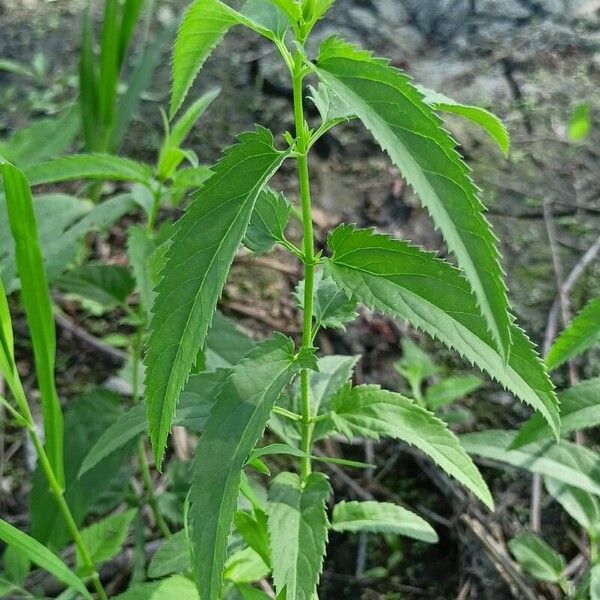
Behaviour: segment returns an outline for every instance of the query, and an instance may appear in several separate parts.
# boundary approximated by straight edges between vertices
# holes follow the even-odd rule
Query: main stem
[[[303,224],[303,255],[305,288],[304,293],[304,303],[302,349],[312,348],[313,297],[315,268],[314,236],[312,220],[312,208],[308,162],[309,134],[304,115],[303,102],[303,82],[304,76],[301,55],[297,53],[294,60],[293,77],[293,94],[296,138],[297,164]],[[304,482],[312,472],[311,458],[313,426],[311,419],[312,415],[310,391],[310,371],[304,368],[301,372],[301,448],[304,453],[301,465],[301,475]]]

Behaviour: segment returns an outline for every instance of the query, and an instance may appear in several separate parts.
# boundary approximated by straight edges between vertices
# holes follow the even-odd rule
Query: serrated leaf
[[[322,567],[328,535],[328,522],[325,506],[332,492],[326,476],[321,473],[312,473],[303,484],[299,477],[295,474],[283,472],[279,474],[274,480],[269,491],[268,518],[274,583],[276,592],[280,595],[285,589],[285,597],[297,600],[313,600]]]
[[[8,219],[14,242],[16,262],[22,289],[21,299],[25,312],[33,349],[35,367],[41,402],[45,440],[45,447],[49,462],[60,485],[64,485],[63,440],[63,414],[56,387],[54,372],[56,357],[56,332],[47,274],[40,245],[37,223],[30,186],[23,172],[9,163],[3,163],[0,158],[0,168],[2,172]]]
[[[555,341],[551,347],[546,358],[546,365],[550,371],[554,370],[569,360],[581,354],[600,342],[600,296],[587,304]]]
[[[313,311],[315,326],[345,330],[345,325],[355,320],[358,315],[357,310],[357,299],[349,297],[347,293],[337,285],[333,279],[325,274],[320,269],[315,272],[314,282]],[[295,289],[294,294],[299,308],[304,309],[304,280],[302,280]]]
[[[284,388],[288,385],[299,370],[298,364],[293,361],[294,348],[292,341],[278,333],[274,338],[260,343],[238,364],[232,368],[231,374],[220,389],[196,450],[191,491],[192,505],[190,511],[195,574],[203,600],[217,600],[221,589],[227,542],[235,510],[242,469],[267,424],[271,411]]]
[[[80,593],[88,600],[92,600],[92,597],[87,590],[84,584],[67,566],[64,562],[38,541],[9,524],[0,518],[0,539],[6,543],[21,550],[29,557],[31,561],[51,574],[59,580],[75,589]]]
[[[276,243],[285,240],[285,230],[288,224],[292,208],[290,204],[281,193],[277,193],[270,189],[265,189],[258,197],[244,240],[244,245],[250,250],[260,255],[269,252]]]
[[[561,412],[561,435],[565,436],[575,431],[591,428],[600,424],[600,377],[580,382],[580,383],[559,393],[558,397],[560,402]],[[539,415],[533,415],[520,429],[512,444],[511,449],[516,449],[526,444],[536,441],[550,440],[552,433],[547,425]]]
[[[245,511],[238,510],[234,516],[234,521],[235,527],[244,540],[261,558],[264,563],[269,567],[271,563],[267,521],[267,515],[261,510],[255,509],[253,515]]]
[[[320,81],[316,89],[309,85],[310,93],[308,97],[313,103],[318,111],[324,124],[342,122],[355,116],[354,115],[344,100],[329,87]]]
[[[133,291],[135,286],[135,281],[128,269],[117,265],[93,264],[86,264],[57,279],[56,283],[64,292],[76,295],[99,304],[108,310],[125,304],[128,297]]]
[[[437,533],[424,519],[408,510],[394,504],[385,502],[367,501],[362,502],[354,501],[352,502],[341,502],[334,507],[331,527],[334,531],[355,533],[362,532],[402,535],[429,543],[438,543]]]
[[[510,449],[517,432],[501,430],[488,430],[488,431],[463,435],[459,438],[462,445],[469,454],[498,461],[555,479],[562,482],[587,491],[596,495],[600,495],[600,475],[598,468],[600,457],[596,452],[565,440],[556,443],[550,442],[536,442],[517,449]]]
[[[493,508],[493,501],[488,488],[477,468],[461,446],[458,439],[447,427],[444,422],[422,407],[397,393],[391,392],[372,385],[365,385],[354,387],[347,385],[336,396],[333,401],[334,420],[340,431],[350,439],[357,435],[373,439],[388,437],[401,440],[416,447],[433,459],[436,464],[472,492],[489,508]]]
[[[428,387],[425,396],[427,405],[431,410],[435,411],[456,401],[465,397],[478,389],[482,386],[483,381],[480,377],[474,376],[453,376],[445,379]]]
[[[149,428],[156,464],[160,466],[178,396],[188,377],[199,351],[203,346],[225,281],[236,252],[244,236],[257,198],[263,186],[277,170],[288,154],[274,149],[272,135],[266,129],[258,128],[255,132],[242,134],[239,143],[228,150],[213,170],[213,175],[196,194],[185,214],[175,225],[175,233],[167,250],[163,278],[156,288],[156,294],[145,362],[146,367],[145,396],[148,409]]]
[[[571,517],[581,525],[590,536],[597,537],[600,533],[600,504],[597,498],[588,492],[565,484],[550,477],[544,477],[545,486],[548,492],[563,508]]]
[[[531,343],[522,331],[514,324],[511,329],[513,344],[507,365],[497,350],[468,283],[459,270],[432,254],[398,240],[366,230],[357,230],[350,226],[337,227],[328,239],[333,252],[333,257],[328,267],[337,283],[367,305],[394,317],[403,318],[456,351],[490,375],[521,400],[542,413],[557,436],[559,429],[558,402],[551,382]]]
[[[522,533],[508,542],[509,549],[524,570],[538,580],[547,582],[556,583],[560,581],[566,564],[564,557],[555,551],[536,535],[531,533]]]
[[[477,190],[469,175],[469,170],[456,150],[454,142],[442,127],[439,119],[424,100],[422,95],[402,72],[336,38],[330,38],[322,44],[317,65],[317,75],[340,96],[371,132],[415,191],[442,233],[450,250],[455,254],[471,285],[487,327],[491,333],[492,343],[505,363],[511,351],[511,322],[508,312],[508,303],[497,246],[497,241],[483,213],[484,209],[477,195]]]
[[[186,531],[182,530],[168,537],[154,555],[148,567],[148,576],[151,578],[157,578],[176,573],[182,572],[189,568],[191,563],[190,556],[190,550],[185,532]]]
[[[433,107],[437,111],[444,112],[457,115],[474,123],[480,126],[498,146],[504,155],[508,156],[510,148],[510,138],[505,125],[496,115],[487,110],[477,106],[462,104],[442,94],[420,86],[416,86],[419,91],[423,94],[423,100]]]
[[[148,166],[123,157],[107,154],[97,154],[72,155],[54,159],[30,167],[26,170],[26,174],[32,186],[74,180],[96,180],[123,181],[143,183],[149,183],[152,178],[152,170]]]
[[[137,514],[137,509],[130,509],[130,510],[104,518],[100,521],[89,526],[81,531],[81,535],[89,552],[94,565],[99,565],[113,558],[120,550],[125,543],[130,525]],[[78,551],[76,556],[78,568],[82,569],[83,565],[83,561]]]
[[[280,39],[285,32],[282,28],[287,26],[285,18],[277,8],[265,0],[250,0],[248,9],[243,8],[240,13],[218,0],[196,0],[188,9],[184,16],[178,33],[173,52],[172,89],[170,108],[171,119],[177,113],[203,64],[228,31],[235,25],[242,24],[271,39]]]

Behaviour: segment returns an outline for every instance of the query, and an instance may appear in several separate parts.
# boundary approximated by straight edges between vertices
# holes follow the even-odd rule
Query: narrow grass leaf
[[[511,321],[508,312],[508,302],[496,239],[484,215],[484,208],[477,195],[477,190],[469,175],[469,170],[456,150],[454,142],[441,126],[441,122],[419,92],[402,72],[389,66],[387,62],[373,57],[334,37],[325,41],[321,47],[317,70],[317,75],[337,93],[371,132],[415,191],[442,233],[450,250],[455,254],[474,292],[485,323],[491,334],[491,342],[505,363],[511,351]]]
[[[24,552],[30,559],[34,563],[54,576],[60,581],[77,590],[82,596],[88,600],[92,600],[92,597],[79,577],[72,572],[63,561],[38,541],[9,524],[0,518],[0,537],[5,543],[15,547]]]
[[[278,333],[274,338],[260,343],[237,365],[232,368],[231,373],[219,391],[197,447],[193,468],[190,513],[195,572],[199,591],[203,600],[217,600],[221,591],[227,544],[236,506],[242,470],[247,460],[265,428],[272,410],[282,391],[299,371],[300,365],[293,360],[294,348],[292,341]]]
[[[322,569],[328,535],[328,520],[325,506],[331,494],[331,489],[327,477],[321,473],[312,473],[303,484],[296,474],[284,472],[279,474],[274,480],[269,491],[268,518],[274,583],[277,594],[285,593],[286,598],[298,600],[313,600]]]
[[[329,237],[329,245],[333,251],[333,257],[327,266],[337,283],[361,302],[386,314],[403,319],[439,340],[485,371],[521,400],[539,411],[548,422],[557,437],[560,423],[557,399],[551,382],[533,346],[524,333],[515,324],[511,326],[513,345],[507,365],[497,350],[468,282],[459,270],[434,255],[409,244],[369,230],[358,230],[351,226],[340,226]]]
[[[214,168],[212,176],[196,194],[185,214],[175,225],[175,233],[167,250],[163,278],[157,287],[146,357],[146,399],[151,440],[157,465],[161,463],[178,396],[186,381],[206,338],[217,303],[236,252],[244,236],[257,198],[262,188],[288,155],[274,148],[272,134],[261,127],[254,132],[240,135],[240,143],[230,148]]]
[[[36,219],[30,187],[25,176],[20,170],[8,163],[0,164],[2,169],[8,216],[15,245],[15,252],[22,292],[21,296],[26,315],[33,347],[38,384],[41,397],[46,449],[51,466],[60,484],[64,486],[63,445],[63,417],[54,379],[56,344],[56,334],[48,281],[40,246]]]
[[[385,502],[367,501],[361,502],[353,501],[338,503],[334,508],[331,527],[333,531],[356,533],[363,532],[400,535],[429,543],[437,543],[439,539],[436,532],[424,519],[410,511],[397,505]]]

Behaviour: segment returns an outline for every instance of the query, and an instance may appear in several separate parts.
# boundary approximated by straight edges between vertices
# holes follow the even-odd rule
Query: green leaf
[[[161,600],[158,596],[157,591],[162,583],[160,582],[153,582],[151,583],[143,583],[135,585],[123,593],[113,598],[113,600]],[[179,600],[183,600],[181,597]]]
[[[558,553],[549,546],[539,537],[531,533],[522,533],[508,542],[509,549],[524,570],[538,580],[552,583],[556,583],[560,581],[562,577],[562,573],[566,565],[564,557]]]
[[[169,143],[174,146],[179,147],[184,142],[194,125],[220,93],[220,89],[216,88],[209,91],[204,94],[193,103],[189,107],[173,126],[169,135]]]
[[[99,565],[111,559],[120,551],[126,540],[129,528],[133,520],[137,514],[137,509],[131,509],[125,512],[109,516],[100,521],[89,526],[81,531],[81,535],[89,552],[94,565]],[[78,551],[76,559],[77,559],[78,570],[83,568],[83,561]]]
[[[233,552],[227,561],[224,574],[224,578],[237,584],[242,584],[255,582],[263,579],[269,575],[270,570],[259,555],[252,548],[249,547]]]
[[[146,357],[146,398],[151,439],[157,466],[161,463],[178,396],[192,368],[199,350],[203,347],[217,303],[236,252],[244,236],[257,198],[263,186],[277,170],[288,154],[274,149],[272,134],[261,127],[254,132],[241,134],[239,143],[228,150],[213,170],[213,175],[197,193],[184,215],[175,226],[175,233],[167,250],[163,278],[157,287]]]
[[[427,353],[420,349],[410,338],[406,337],[401,340],[402,352],[402,358],[393,365],[396,371],[409,382],[414,398],[420,401],[422,397],[422,386],[424,381],[439,371],[439,368]]]
[[[258,198],[244,240],[244,245],[249,249],[259,255],[265,254],[272,249],[275,244],[285,240],[285,230],[288,224],[292,208],[290,204],[281,193],[276,193],[270,189],[265,189]]]
[[[98,117],[104,128],[109,131],[113,121],[119,78],[119,39],[120,27],[119,20],[120,4],[118,0],[105,0],[100,44],[99,78],[98,95]]]
[[[234,523],[237,530],[244,540],[261,558],[268,567],[271,563],[267,519],[267,515],[262,511],[255,509],[253,515],[247,512],[239,510],[234,514]]]
[[[34,354],[36,372],[41,398],[46,450],[50,464],[60,484],[64,485],[63,444],[63,415],[55,384],[54,376],[56,345],[56,334],[48,281],[40,246],[36,219],[31,192],[28,182],[22,171],[7,163],[0,163],[2,168],[8,217],[15,245],[16,260],[22,289],[21,297],[28,323]]]
[[[1,277],[0,280],[0,373],[5,379],[10,377],[15,372],[14,351],[14,340],[12,326],[12,322],[6,296]]]
[[[323,124],[332,124],[337,122],[341,123],[354,117],[354,115],[344,100],[329,87],[320,81],[316,89],[309,85],[310,93],[309,98],[313,103],[317,109],[321,117]]]
[[[76,107],[71,106],[52,118],[34,121],[31,125],[19,130],[8,139],[0,141],[0,154],[20,168],[24,168],[61,154],[67,150],[79,132],[80,124],[80,115]]]
[[[205,370],[210,371],[227,368],[231,367],[239,362],[252,348],[254,344],[247,334],[240,330],[234,321],[226,317],[221,313],[217,311],[214,316],[212,326],[208,334],[203,352],[204,356]]]
[[[477,189],[470,178],[468,168],[456,150],[454,142],[441,126],[441,122],[424,100],[422,95],[399,70],[391,67],[384,61],[356,49],[337,38],[328,38],[321,47],[317,73],[347,104],[371,132],[415,191],[442,233],[450,250],[455,254],[473,290],[493,343],[503,361],[507,361],[511,348],[511,322],[508,312],[508,304],[495,237],[483,213],[484,209],[477,195]]]
[[[465,397],[478,389],[483,385],[483,381],[480,377],[474,376],[452,376],[428,387],[425,396],[427,405],[431,410],[435,411],[456,401]]]
[[[515,450],[510,448],[517,432],[500,430],[489,430],[484,432],[468,434],[460,436],[460,442],[469,454],[501,462],[549,477],[587,491],[593,494],[600,495],[600,474],[597,469],[600,462],[600,455],[591,450],[564,440],[557,443],[545,442],[536,442]]]
[[[492,140],[496,142],[506,158],[508,156],[510,148],[510,138],[506,127],[502,121],[494,114],[485,109],[475,106],[462,104],[440,93],[428,89],[421,86],[416,86],[423,96],[423,100],[437,111],[457,115],[478,125],[485,130]]]
[[[552,371],[569,360],[581,354],[600,342],[600,296],[587,304],[555,341],[551,347],[546,358],[546,364],[549,370]]]
[[[437,543],[439,539],[434,529],[423,519],[414,513],[392,503],[371,501],[355,502],[341,502],[334,507],[331,527],[334,531],[355,533],[364,532],[401,535],[430,543]]]
[[[590,575],[590,600],[600,600],[600,565],[596,565],[591,568]]]
[[[152,578],[157,578],[176,573],[182,572],[189,568],[191,564],[190,556],[191,552],[187,539],[185,531],[182,530],[168,537],[163,544],[154,555],[148,567],[148,576]]]
[[[24,581],[31,570],[31,562],[27,553],[25,553],[22,549],[12,545],[8,545],[5,550],[2,559],[4,569],[4,573],[10,581],[18,585],[23,585]]]
[[[172,119],[181,106],[198,73],[206,60],[231,27],[238,24],[244,25],[271,39],[279,39],[283,37],[287,23],[285,18],[276,7],[271,5],[265,0],[250,0],[239,13],[218,0],[197,0],[191,4],[183,18],[176,40],[173,53],[172,90],[170,109],[170,115]]]
[[[277,594],[282,594],[284,589],[286,598],[298,600],[313,600],[322,567],[328,535],[328,521],[325,505],[331,494],[331,489],[326,476],[321,473],[312,473],[303,484],[296,474],[284,472],[279,474],[274,480],[269,491],[268,516],[274,584]]]
[[[398,240],[366,230],[356,230],[350,226],[341,226],[330,235],[329,244],[333,251],[333,257],[328,267],[337,283],[367,305],[394,317],[405,319],[456,351],[490,375],[520,399],[542,413],[557,436],[559,428],[558,404],[552,384],[530,341],[515,324],[511,329],[513,344],[507,365],[497,351],[467,281],[458,270],[432,254]]]
[[[154,287],[156,282],[153,280],[150,263],[152,255],[160,245],[160,241],[149,235],[145,228],[137,225],[131,227],[128,232],[127,252],[128,258],[137,286],[140,298],[140,303],[145,313],[149,318],[151,309],[154,299]]]
[[[583,490],[565,484],[550,477],[544,477],[545,486],[548,492],[564,509],[571,517],[581,525],[590,536],[597,537],[600,533],[600,504],[597,498],[591,494]]]
[[[383,436],[399,439],[416,447],[432,458],[435,463],[471,491],[489,508],[493,508],[493,501],[488,488],[476,467],[461,446],[457,438],[440,419],[422,407],[397,393],[391,392],[372,385],[365,385],[354,387],[347,385],[336,396],[333,401],[334,420],[340,432],[350,439],[357,435],[372,439],[378,439]]]
[[[281,393],[299,370],[299,365],[293,361],[294,348],[292,341],[278,333],[274,338],[260,343],[237,365],[232,368],[230,375],[218,392],[214,405],[196,450],[191,491],[192,505],[190,511],[191,527],[193,534],[194,566],[199,588],[203,593],[203,600],[217,600],[221,588],[227,542],[235,510],[242,469],[266,426],[270,413]]]
[[[575,431],[590,428],[600,424],[600,378],[583,381],[574,386],[559,393],[559,397],[561,412],[561,435],[565,436]],[[510,449],[516,449],[526,444],[536,441],[549,440],[552,436],[552,432],[542,418],[538,415],[533,415],[520,429]]]
[[[79,62],[79,102],[86,151],[92,151],[100,145],[99,134],[98,103],[98,75],[94,50],[93,22],[89,4],[83,16],[83,23],[81,31],[81,36]]]
[[[573,111],[570,117],[568,125],[568,136],[573,142],[581,141],[587,137],[591,128],[591,117],[589,104],[579,104]]]
[[[132,38],[136,26],[139,20],[145,0],[125,0],[122,12],[119,36],[119,48],[117,64],[122,65]]]
[[[133,292],[135,281],[127,268],[115,265],[95,264],[86,264],[59,278],[56,283],[65,293],[74,294],[97,303],[108,309],[125,305],[128,297]]]
[[[26,174],[32,186],[74,180],[99,180],[122,181],[148,183],[152,180],[152,170],[148,166],[129,159],[113,155],[96,153],[74,155],[53,159],[30,167],[26,170]]]
[[[29,557],[31,561],[51,574],[60,581],[75,589],[80,593],[88,600],[92,600],[92,596],[90,595],[82,581],[69,569],[65,563],[42,544],[36,540],[1,519],[0,520],[0,537],[5,543],[15,547],[22,551]]]
[[[346,324],[355,320],[358,315],[356,298],[348,297],[345,291],[338,286],[332,278],[319,269],[315,274],[313,302],[313,314],[316,326],[344,330]],[[294,294],[299,308],[304,310],[304,280],[302,280],[295,289]]]
[[[200,597],[194,583],[189,579],[181,575],[174,575],[162,581],[156,590],[151,596],[151,600],[199,600]]]

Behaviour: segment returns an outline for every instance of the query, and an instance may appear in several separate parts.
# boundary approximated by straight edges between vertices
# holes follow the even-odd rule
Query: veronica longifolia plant
[[[497,244],[468,170],[437,113],[452,112],[480,124],[506,153],[509,139],[503,126],[491,113],[415,86],[405,74],[385,61],[334,36],[324,41],[316,57],[307,55],[306,43],[315,25],[333,5],[332,0],[250,0],[238,11],[217,0],[196,0],[186,12],[174,47],[171,119],[177,114],[206,58],[231,28],[244,26],[273,42],[292,81],[295,131],[279,140],[262,126],[240,135],[237,144],[227,149],[180,219],[166,248],[161,280],[156,289],[146,355],[145,397],[150,435],[156,462],[160,467],[179,399],[191,373],[203,370],[205,345],[229,269],[241,244],[260,254],[280,244],[302,262],[305,277],[296,294],[303,317],[303,333],[297,342],[279,333],[253,346],[241,361],[219,374],[194,460],[186,537],[191,545],[193,570],[201,599],[216,600],[223,592],[224,572],[228,573],[228,545],[232,526],[262,563],[262,577],[271,574],[279,598],[307,600],[315,597],[329,530],[392,532],[435,543],[435,531],[419,516],[389,503],[341,502],[327,516],[332,492],[326,475],[315,469],[314,442],[339,434],[377,439],[385,436],[412,443],[491,508],[492,497],[476,467],[447,426],[423,405],[374,385],[352,386],[350,382],[356,357],[319,357],[315,342],[319,328],[340,327],[355,318],[357,303],[410,323],[459,353],[539,412],[555,436],[559,429],[558,405],[551,382],[531,343],[510,315]],[[312,225],[309,153],[316,141],[332,128],[353,118],[363,123],[418,195],[457,261],[459,268],[412,244],[372,230],[343,224],[329,233],[326,252],[316,251]],[[296,162],[300,193],[297,213],[302,216],[303,238],[298,246],[286,238],[286,226],[292,212],[290,202],[268,184],[285,160]],[[250,465],[268,474],[260,458],[275,453],[298,457],[298,473],[284,472],[272,480],[266,500],[255,497],[244,472]],[[322,118],[317,124],[307,122],[302,102],[308,91]],[[282,443],[259,446],[267,426]],[[248,499],[248,509],[237,510],[240,493]]]

